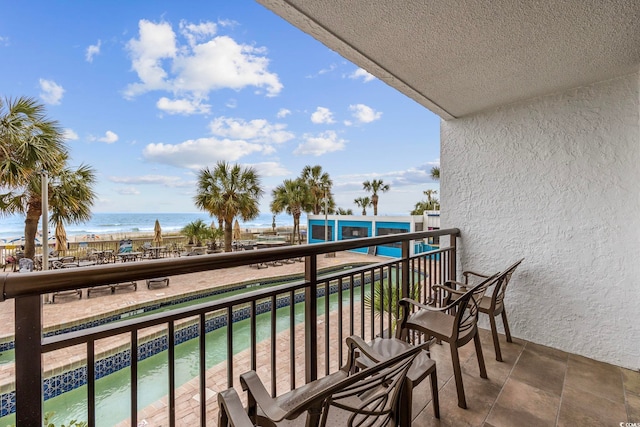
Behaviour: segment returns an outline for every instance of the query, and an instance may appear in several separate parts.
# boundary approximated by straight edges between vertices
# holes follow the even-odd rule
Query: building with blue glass
[[[336,241],[393,234],[433,230],[440,228],[440,211],[427,211],[423,215],[407,216],[374,216],[352,215],[307,215],[307,240],[308,244],[321,243],[327,241]],[[370,248],[355,249],[356,252],[375,254],[382,256],[397,257],[401,255],[401,243],[391,243]],[[439,243],[436,238],[422,241],[416,241],[411,249],[411,255],[428,251],[438,247]]]

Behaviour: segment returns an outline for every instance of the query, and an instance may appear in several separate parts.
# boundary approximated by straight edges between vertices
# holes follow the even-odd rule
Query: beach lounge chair
[[[160,277],[162,278],[158,278],[148,279],[146,282],[148,289],[151,289],[153,287],[168,287],[169,285],[169,277]]]
[[[87,290],[87,298],[90,298],[92,293],[98,292],[101,293],[108,291],[111,295],[113,293],[113,289],[111,285],[99,285],[101,286],[97,286],[89,287]]]
[[[247,391],[249,404],[246,413],[235,390],[231,388],[218,394],[219,409],[219,427],[234,426],[275,425],[282,422],[288,426],[398,426],[400,407],[411,402],[401,402],[406,381],[406,374],[412,362],[421,348],[411,346],[409,350],[354,374],[353,359],[358,348],[355,342],[351,340],[348,360],[346,364],[334,373],[304,385],[273,399],[254,370],[241,375],[240,379],[243,389]]]
[[[115,284],[111,286],[112,293],[115,293],[117,290],[122,289],[132,288],[134,292],[135,291],[137,290],[137,282],[133,281],[127,281],[129,282],[124,282]]]

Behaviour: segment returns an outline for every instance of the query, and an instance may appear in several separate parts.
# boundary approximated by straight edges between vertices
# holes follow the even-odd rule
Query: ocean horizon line
[[[208,213],[180,213],[176,212],[168,213],[121,212],[113,213],[95,212],[89,221],[78,224],[65,224],[65,229],[68,236],[97,235],[104,235],[128,233],[144,233],[153,232],[155,221],[159,221],[163,232],[177,232],[190,222],[200,219],[208,223],[217,223],[216,217],[210,217]],[[11,216],[0,217],[0,240],[17,239],[24,235],[25,215],[15,215]],[[272,227],[274,222],[274,214],[260,214],[255,219],[246,222],[240,221],[240,225],[243,230],[250,229],[267,229]],[[275,218],[275,227],[293,227],[293,216],[285,214],[277,214]],[[48,229],[50,238],[54,233],[55,229],[50,223]],[[37,232],[42,232],[40,222]]]

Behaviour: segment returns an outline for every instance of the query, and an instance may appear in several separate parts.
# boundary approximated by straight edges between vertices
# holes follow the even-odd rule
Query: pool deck
[[[137,290],[129,289],[117,290],[115,294],[107,292],[92,292],[91,298],[87,298],[87,289],[84,290],[82,299],[70,296],[56,298],[56,304],[43,304],[43,322],[45,330],[83,323],[88,319],[99,317],[116,312],[124,312],[139,306],[163,299],[171,298],[233,284],[276,277],[304,274],[304,263],[296,262],[289,264],[258,269],[254,267],[244,266],[212,271],[171,276],[169,287],[148,289],[144,281],[138,281]],[[44,359],[45,377],[84,364],[83,348],[72,347],[46,354]],[[350,252],[339,252],[333,258],[318,257],[318,265],[320,269],[347,264],[383,261],[385,258]],[[12,339],[14,332],[14,300],[0,301],[0,339]],[[118,336],[101,340],[96,343],[96,352],[97,358],[127,344],[128,340],[126,336]],[[12,390],[15,376],[13,364],[0,365],[0,391]],[[163,326],[145,329],[140,338],[151,335],[165,328]]]

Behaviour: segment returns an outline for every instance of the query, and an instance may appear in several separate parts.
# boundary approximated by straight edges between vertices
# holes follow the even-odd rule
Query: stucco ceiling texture
[[[637,71],[640,63],[640,0],[545,0],[538,1],[498,0],[467,0],[439,1],[417,0],[257,0],[262,4],[350,60],[446,119],[463,116],[517,101],[558,92]]]

